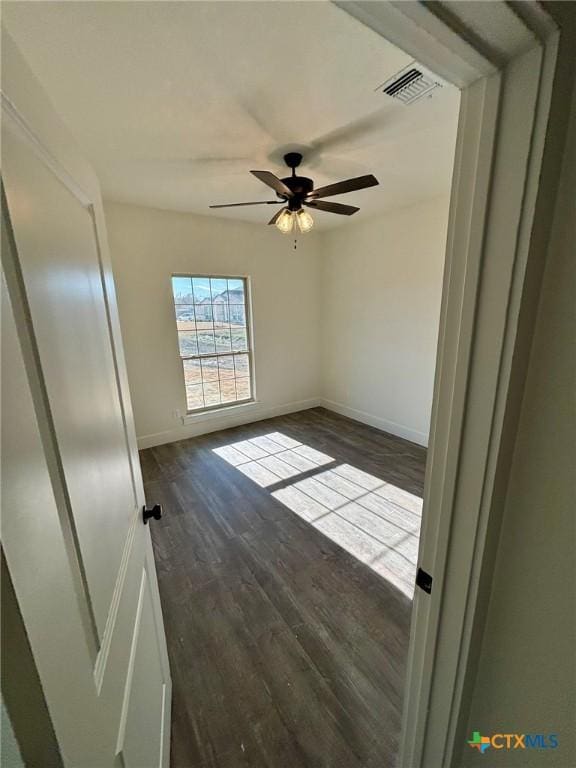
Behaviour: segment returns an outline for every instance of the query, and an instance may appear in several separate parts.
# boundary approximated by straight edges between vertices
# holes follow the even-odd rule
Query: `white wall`
[[[356,223],[349,220],[338,228],[301,237],[295,252],[292,240],[265,226],[109,202],[105,208],[139,447],[145,447],[321,403],[331,409],[425,445],[428,440],[449,201],[445,197],[394,211]],[[185,426],[174,411],[187,412],[170,287],[171,273],[247,274],[251,279],[253,307],[257,404],[190,418]]]
[[[318,358],[319,348],[319,259],[315,236],[302,237],[295,252],[292,239],[280,235],[275,228],[233,221],[107,202],[105,209],[136,428],[141,448],[317,404],[320,391]],[[178,351],[170,278],[172,273],[200,273],[250,276],[254,319],[253,336],[255,348],[256,395],[259,403],[211,415],[197,415],[192,424],[184,425],[174,412],[186,413],[182,368]]]
[[[326,406],[351,417],[425,445],[428,441],[446,238],[449,199],[441,198],[400,209],[357,223],[351,221],[322,235],[322,391]]]

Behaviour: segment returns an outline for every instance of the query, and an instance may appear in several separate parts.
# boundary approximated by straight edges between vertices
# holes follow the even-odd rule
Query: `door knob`
[[[150,518],[157,520],[161,519],[162,515],[162,508],[160,504],[156,504],[149,510],[145,505],[143,508],[143,520],[144,524],[147,524]]]

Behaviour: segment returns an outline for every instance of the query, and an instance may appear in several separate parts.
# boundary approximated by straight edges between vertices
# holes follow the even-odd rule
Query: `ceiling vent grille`
[[[378,86],[377,91],[382,92],[391,97],[401,101],[405,104],[410,104],[427,95],[430,96],[434,90],[442,87],[442,83],[431,73],[415,62],[412,63],[397,73],[382,84]]]

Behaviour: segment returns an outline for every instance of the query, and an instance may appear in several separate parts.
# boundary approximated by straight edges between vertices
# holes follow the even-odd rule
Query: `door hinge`
[[[418,568],[416,579],[416,586],[420,587],[422,590],[428,594],[431,594],[432,588],[433,577],[422,569],[423,568]]]

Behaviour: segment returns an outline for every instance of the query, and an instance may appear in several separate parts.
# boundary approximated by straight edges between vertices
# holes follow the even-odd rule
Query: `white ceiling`
[[[248,173],[250,169],[268,169],[280,176],[289,175],[280,158],[286,150],[304,147],[303,173],[312,177],[316,186],[367,173],[375,173],[381,186],[330,199],[361,206],[355,219],[449,192],[460,93],[448,87],[409,107],[373,90],[410,61],[410,57],[327,1],[209,2],[2,2],[4,23],[98,172],[105,197],[113,200],[265,223],[276,209],[264,205],[209,212],[208,204],[273,199],[274,193]],[[318,212],[313,215],[319,228],[344,224],[347,218]]]

